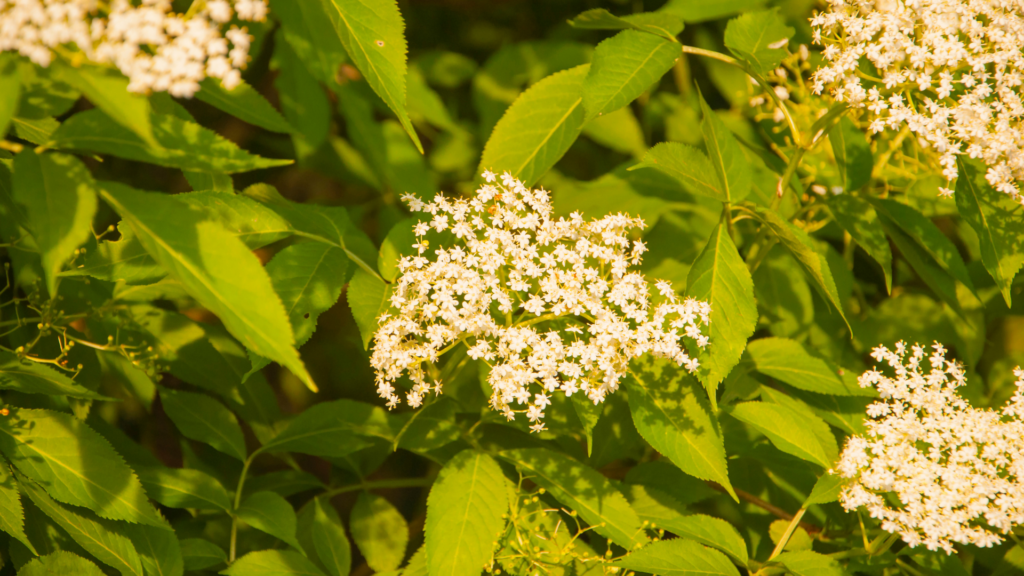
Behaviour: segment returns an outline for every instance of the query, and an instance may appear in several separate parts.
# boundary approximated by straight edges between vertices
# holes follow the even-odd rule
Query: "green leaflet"
[[[158,147],[151,119],[152,112],[149,100],[141,95],[128,91],[129,80],[118,71],[112,68],[100,66],[90,66],[78,68],[60,64],[55,69],[57,79],[78,90],[111,119],[137,136],[150,147]]]
[[[227,492],[217,480],[208,474],[199,470],[183,468],[169,468],[161,466],[137,466],[137,474],[148,496],[165,506],[173,508],[187,508],[203,510],[218,510],[226,512],[231,511],[232,505]]]
[[[671,497],[683,505],[699,502],[720,493],[713,489],[705,482],[683,472],[666,460],[656,460],[639,464],[628,471],[625,478],[625,482],[650,487]]]
[[[351,545],[337,512],[328,501],[324,502],[319,498],[314,498],[298,513],[298,523],[297,538],[306,554],[322,570],[331,576],[348,576],[351,568]]]
[[[60,276],[87,276],[111,282],[123,282],[134,285],[152,283],[164,277],[168,273],[149,254],[128,225],[122,225],[118,230],[121,236],[117,241],[106,241],[88,242],[86,256],[78,265],[62,272]]]
[[[40,146],[50,140],[52,134],[56,131],[60,124],[56,119],[50,117],[34,119],[14,117],[11,121],[15,133],[18,137]]]
[[[166,195],[136,191],[125,186],[107,183],[102,193],[104,198],[131,226],[149,253],[168,270],[171,276],[181,282],[196,300],[219,317],[230,332],[252,351],[282,364],[312,389],[316,389],[294,346],[294,339],[288,319],[265,271],[256,258],[240,241],[217,224],[202,221],[189,207]]]
[[[761,75],[766,74],[777,66],[787,54],[786,45],[795,32],[794,28],[786,26],[777,9],[745,13],[729,21],[725,31],[724,42],[727,48],[738,58],[746,62],[752,70]]]
[[[246,461],[247,455],[244,437],[235,415],[217,401],[203,394],[160,388],[160,397],[165,411],[183,435],[194,440],[208,444],[220,452],[234,457],[241,461]]]
[[[382,123],[374,122],[373,94],[363,86],[346,83],[339,90],[340,101],[338,107],[345,121],[348,136],[373,173],[375,184],[383,189],[390,187],[390,176],[388,168],[387,145]]]
[[[708,157],[701,151],[686,144],[671,142],[663,142],[656,145],[647,152],[642,162],[633,168],[648,167],[654,168],[672,177],[683,185],[687,191],[716,200],[724,202],[729,200],[727,193]]]
[[[496,541],[506,522],[504,516],[509,509],[507,480],[497,462],[486,454],[466,449],[447,462],[440,472],[431,489],[427,504],[427,517],[425,531],[427,560],[430,574],[436,576],[456,576],[480,572],[491,558]]]
[[[583,83],[583,104],[588,121],[598,116],[612,112],[628,104],[661,78],[682,54],[680,44],[676,41],[635,30],[625,30],[602,42],[596,47],[588,74]]]
[[[297,524],[296,515],[290,503],[281,496],[273,492],[265,491],[254,493],[246,498],[235,512],[238,517],[252,527],[272,535],[296,548],[301,549],[296,536]]]
[[[273,63],[278,71],[274,84],[280,96],[280,105],[289,124],[294,127],[293,141],[295,142],[297,155],[301,158],[311,153],[326,141],[330,131],[330,104],[319,82],[310,73],[292,50],[289,42],[276,42]],[[307,4],[315,4],[318,2],[307,2]]]
[[[714,20],[727,16],[752,10],[761,7],[766,0],[722,0],[711,2],[704,0],[670,0],[660,9],[659,14],[666,14],[680,17],[687,23],[696,23]]]
[[[674,518],[660,526],[677,535],[723,551],[731,557],[742,566],[746,566],[749,561],[746,542],[734,526],[728,522],[722,519],[702,514],[692,514]]]
[[[23,393],[36,394],[61,395],[76,398],[104,400],[108,398],[83,386],[54,369],[50,368],[39,363],[19,360],[15,354],[0,349],[0,389],[11,390]]]
[[[63,503],[89,508],[104,518],[125,520],[165,528],[166,523],[151,506],[137,477],[105,439],[72,415],[44,410],[19,408],[12,409],[9,416],[0,420],[0,450],[14,465],[18,471],[43,485],[53,498]]]
[[[568,22],[572,27],[583,29],[618,30],[630,29],[637,30],[660,36],[665,39],[675,41],[675,37],[684,29],[682,20],[669,14],[641,13],[619,16],[615,16],[605,9],[601,8],[594,8],[581,13]]]
[[[724,223],[714,230],[705,247],[691,267],[687,279],[687,295],[700,300],[707,300],[711,306],[710,325],[703,327],[711,342],[698,356],[700,366],[697,374],[707,391],[713,407],[717,404],[716,399],[717,386],[736,365],[756,327],[758,318],[753,282],[749,270],[737,250]]]
[[[556,499],[574,511],[598,533],[627,549],[631,549],[648,541],[641,528],[639,519],[624,497],[613,484],[596,471],[561,453],[545,448],[528,448],[505,451],[499,455],[517,467],[522,474],[550,492]]]
[[[919,242],[902,230],[898,224],[885,213],[879,211],[879,220],[886,232],[903,257],[929,288],[954,311],[962,316],[965,314],[957,293],[957,280],[947,271],[923,248]]]
[[[373,89],[395,114],[421,154],[423,148],[409,119],[406,107],[406,45],[403,20],[395,0],[322,0],[338,35],[350,58]]]
[[[838,448],[834,437],[823,421],[808,413],[802,413],[778,404],[762,402],[744,402],[731,407],[729,414],[766,435],[773,444],[782,451],[826,468],[830,468],[838,455]]]
[[[358,436],[369,436],[390,439],[391,435],[387,414],[380,406],[344,399],[331,402],[315,404],[293,419],[290,424],[275,437],[264,444],[260,451],[269,453],[286,452],[296,452],[318,456],[342,456],[366,445]]]
[[[831,212],[836,221],[879,265],[882,269],[885,279],[887,292],[891,292],[892,284],[892,253],[882,225],[878,220],[877,214],[870,203],[857,197],[846,194],[840,194],[829,199],[828,204]]]
[[[16,539],[23,544],[34,554],[38,554],[25,532],[24,511],[18,489],[14,478],[6,462],[0,462],[0,529]]]
[[[701,123],[701,130],[707,150],[708,157],[723,187],[725,202],[735,202],[743,199],[749,194],[751,186],[751,167],[736,139],[723,122],[710,108],[702,95],[698,94],[703,117]]]
[[[167,114],[152,114],[154,136],[159,146],[151,146],[134,133],[116,123],[99,109],[77,113],[63,123],[50,137],[52,147],[87,152],[107,154],[123,158],[186,170],[228,174],[291,164],[292,160],[280,160],[264,158],[250,154],[216,133],[192,122]]]
[[[350,307],[362,337],[364,348],[368,349],[369,345],[378,326],[378,318],[390,308],[390,300],[393,290],[393,286],[361,270],[357,270],[349,283],[346,295]]]
[[[103,576],[102,570],[92,562],[73,553],[64,551],[57,551],[50,554],[34,559],[22,567],[18,572],[19,576],[64,576],[71,574],[78,576]]]
[[[321,1],[305,2],[296,2],[288,0],[270,0],[271,11],[281,23],[284,38],[311,74],[322,83],[329,84],[334,83],[341,64],[348,60],[345,51],[326,11],[326,5]]]
[[[581,133],[595,142],[618,152],[631,155],[638,160],[643,158],[648,151],[642,127],[631,108],[627,106],[595,118],[585,124]]]
[[[804,503],[804,506],[832,502],[837,500],[846,480],[837,474],[826,471],[817,481]]]
[[[794,576],[846,576],[846,572],[841,566],[838,561],[828,556],[808,550],[806,551],[785,552],[779,555],[775,560],[784,565]]]
[[[824,360],[809,354],[803,346],[796,341],[784,338],[762,338],[749,342],[747,349],[756,370],[768,376],[800,389],[821,394],[848,396],[874,396],[873,389],[863,389],[843,381],[839,376],[840,370]]]
[[[298,470],[286,469],[250,477],[245,484],[245,493],[254,493],[260,491],[272,491],[282,496],[287,497],[310,490],[319,489],[325,489],[326,485],[314,475]]]
[[[223,88],[218,80],[211,78],[207,78],[201,82],[201,89],[195,94],[198,99],[251,124],[273,132],[284,133],[289,133],[294,130],[284,117],[258,92],[251,86],[243,81],[231,91]]]
[[[91,224],[97,208],[97,187],[88,170],[82,162],[71,156],[59,154],[37,154],[31,150],[27,149],[17,155],[14,162],[13,199],[27,207],[28,223],[38,246],[49,293],[56,294],[58,274],[65,263],[79,246],[90,236]]]
[[[633,552],[615,562],[616,566],[624,569],[655,573],[661,576],[735,576],[740,573],[724,554],[683,538],[675,538],[651,543],[639,550]]]
[[[231,191],[208,190],[175,195],[175,198],[194,208],[208,220],[218,222],[229,232],[237,236],[248,248],[255,249],[263,247],[288,237],[293,233],[290,225],[286,220],[271,209],[248,197],[236,194]]]
[[[200,538],[189,538],[180,540],[180,546],[183,558],[185,569],[191,571],[212,568],[226,562],[228,557],[223,549],[208,540]]]
[[[929,219],[911,206],[890,199],[878,199],[873,201],[877,211],[883,218],[883,224],[888,223],[894,224],[916,243],[939,267],[959,282],[963,284],[973,292],[974,287],[964,262],[953,242]]]
[[[977,233],[980,245],[982,261],[998,287],[1008,307],[1011,306],[1011,287],[1014,278],[1024,263],[1024,248],[1021,244],[1024,233],[1024,223],[1010,212],[1016,211],[1019,204],[990,186],[985,178],[985,168],[980,162],[968,160],[958,157],[958,175],[955,197],[959,213]]]
[[[829,132],[829,138],[840,174],[840,180],[844,187],[843,192],[848,193],[858,190],[870,181],[874,162],[870,146],[865,135],[853,122],[848,116],[842,116],[839,121]],[[847,194],[839,194],[836,198],[852,198]]]
[[[585,121],[582,93],[583,83],[589,70],[589,65],[584,65],[553,74],[536,83],[519,96],[496,125],[486,144],[478,173],[488,169],[498,173],[508,171],[529,186],[535,184],[565,153],[580,133]]]
[[[140,558],[145,576],[182,576],[184,569],[184,563],[178,538],[174,531],[147,526],[139,526],[127,531],[127,536],[132,542]]]
[[[289,550],[263,550],[249,553],[232,563],[230,567],[219,573],[228,576],[324,576],[322,572],[309,560],[299,553]]]
[[[409,537],[409,529],[406,521],[396,508],[384,497],[367,492],[361,492],[352,511],[350,522],[350,529],[356,544],[366,560],[367,564],[377,572],[384,572],[397,569],[404,559]]]
[[[629,380],[629,406],[637,429],[647,442],[685,472],[695,477],[716,482],[725,488],[735,498],[729,478],[722,435],[718,422],[711,409],[706,392],[700,389],[697,381],[686,374],[685,369],[664,360],[647,359],[637,362]]]
[[[19,101],[21,98],[22,82],[16,61],[12,55],[5,55],[0,58],[0,82],[5,88],[0,94],[0,138],[6,135],[12,119],[18,112]]]

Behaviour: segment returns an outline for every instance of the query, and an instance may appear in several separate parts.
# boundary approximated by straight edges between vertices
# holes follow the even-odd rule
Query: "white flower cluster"
[[[972,408],[955,390],[966,382],[963,368],[945,358],[946,351],[939,343],[933,344],[927,372],[922,365],[927,351],[916,344],[909,352],[902,341],[893,352],[880,345],[871,354],[878,362],[885,361],[895,370],[895,379],[871,369],[860,376],[861,387],[875,386],[883,399],[869,406],[865,436],[850,436],[834,472],[853,481],[842,492],[840,500],[848,511],[864,506],[873,518],[881,519],[883,530],[900,534],[911,547],[923,544],[930,550],[942,549],[951,554],[954,542],[989,547],[1003,540],[996,532],[1007,533],[1016,525],[1024,524],[1024,370],[1017,368],[1016,394],[1001,411]],[[886,495],[896,496],[900,504],[894,507]]]
[[[835,99],[870,111],[871,131],[895,130],[905,126],[924,144],[937,150],[944,175],[949,181],[957,177],[956,155],[962,154],[981,159],[988,165],[987,178],[991,185],[1024,203],[1015,181],[1024,178],[1024,105],[1020,96],[1024,72],[1024,3],[1014,0],[827,0],[828,9],[811,20],[815,41],[824,44],[824,64],[814,74],[814,90],[819,94],[828,87]],[[874,69],[864,65],[865,58]]]
[[[484,172],[486,182],[470,200],[437,195],[429,204],[407,194],[405,198],[413,211],[431,215],[415,226],[417,255],[402,258],[390,305],[397,314],[380,317],[371,359],[379,392],[391,408],[400,402],[393,383],[405,373],[415,384],[405,398],[415,408],[431,388],[439,392],[441,383],[427,383],[428,370],[443,352],[464,342],[470,356],[490,365],[491,406],[511,420],[524,409],[534,431],[544,430],[542,419],[551,394],[561,390],[567,397],[579,391],[596,404],[617,389],[631,359],[649,353],[672,360],[694,372],[699,364],[680,343],[684,335],[700,348],[709,344],[700,327],[709,322],[710,304],[690,298],[679,300],[668,282],[656,283],[664,301],[652,306],[645,277],[628,269],[640,263],[645,244],[628,240],[627,230],[643,227],[643,220],[618,214],[587,222],[579,213],[555,220],[547,191],[529,189],[506,172],[497,183],[494,173]],[[454,246],[429,249],[429,231],[454,235]]]
[[[199,89],[199,83],[206,77],[218,78],[226,89],[232,89],[242,81],[240,72],[248,63],[251,38],[246,29],[232,26],[222,34],[222,29],[234,18],[244,21],[263,21],[267,13],[266,0],[206,0],[203,7],[193,14],[183,15],[172,12],[171,0],[143,0],[137,5],[125,0],[113,0],[109,3],[96,0],[0,0],[0,51],[15,51],[43,67],[48,67],[54,56],[74,47],[95,63],[115,65],[130,80],[129,91],[141,93],[165,91],[176,97],[192,97]]]

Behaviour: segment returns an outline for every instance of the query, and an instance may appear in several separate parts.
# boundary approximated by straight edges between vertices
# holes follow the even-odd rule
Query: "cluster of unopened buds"
[[[97,0],[0,0],[0,52],[15,51],[41,67],[48,67],[56,54],[80,54],[94,63],[116,66],[130,81],[129,90],[136,93],[167,92],[176,97],[192,97],[200,88],[199,83],[207,77],[218,79],[229,90],[241,83],[241,72],[248,63],[251,37],[245,28],[229,24],[233,21],[264,21],[267,14],[266,0],[196,0],[202,7],[186,15],[172,12],[172,0],[143,0],[139,3],[117,0],[108,3]]]
[[[923,544],[930,550],[954,551],[953,543],[970,544],[986,547],[998,544],[1014,527],[1024,524],[1024,370],[1016,369],[1016,393],[1001,410],[974,408],[955,391],[966,382],[963,367],[946,359],[946,350],[939,343],[934,344],[925,369],[926,348],[916,345],[909,348],[901,341],[892,351],[880,345],[872,353],[877,362],[886,361],[896,374],[892,378],[876,370],[867,370],[859,379],[861,387],[875,386],[882,399],[869,406],[865,434],[850,437],[833,472],[851,480],[839,498],[847,510],[865,507],[872,517],[880,520],[883,530],[899,534],[911,547]]]
[[[417,407],[430,390],[439,391],[442,383],[428,383],[428,375],[440,355],[460,343],[466,345],[469,356],[490,366],[488,381],[492,390],[490,405],[511,420],[524,411],[534,431],[544,430],[543,417],[554,393],[583,394],[596,405],[617,389],[630,360],[648,353],[671,360],[693,372],[699,365],[683,345],[684,337],[696,350],[707,346],[709,338],[700,331],[709,321],[710,304],[690,298],[680,299],[667,281],[655,284],[661,301],[652,304],[646,279],[629,267],[639,265],[646,245],[628,237],[628,230],[644,227],[642,220],[619,213],[588,221],[577,212],[566,218],[554,218],[548,191],[530,189],[507,173],[500,177],[485,171],[485,182],[471,199],[451,198],[438,194],[429,204],[407,194],[405,198],[412,211],[426,215],[415,227],[415,254],[401,258],[389,313],[380,317],[371,359],[379,394],[392,408],[401,402],[394,384],[404,374],[414,383],[405,400]],[[454,240],[447,245],[432,245],[427,236],[445,234]]]

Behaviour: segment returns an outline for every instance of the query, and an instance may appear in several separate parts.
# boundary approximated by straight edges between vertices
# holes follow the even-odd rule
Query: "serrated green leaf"
[[[720,550],[726,553],[742,566],[746,566],[749,560],[746,542],[734,526],[728,522],[722,519],[702,514],[692,514],[676,518],[661,527],[677,535]]]
[[[872,391],[849,385],[838,376],[840,370],[827,362],[808,353],[802,345],[794,340],[783,338],[760,338],[749,343],[747,349],[748,353],[753,361],[753,367],[759,372],[802,390],[824,394],[847,396],[856,396],[873,395]]]
[[[843,116],[829,132],[829,138],[840,174],[840,180],[843,184],[843,191],[848,193],[859,189],[870,181],[873,167],[873,158],[870,146],[865,135],[853,122],[848,116]],[[841,194],[837,197],[850,198],[846,194]]]
[[[846,576],[846,572],[836,559],[813,551],[796,551],[781,553],[775,560],[784,565],[794,576]]]
[[[216,133],[197,124],[168,114],[152,114],[154,136],[159,147],[149,145],[134,133],[116,123],[100,110],[96,109],[76,114],[63,123],[50,137],[52,147],[80,151],[98,153],[185,170],[228,174],[291,164],[291,160],[270,159],[250,154]]]
[[[670,176],[679,182],[689,192],[723,202],[729,201],[726,191],[708,157],[701,151],[686,144],[671,142],[664,142],[658,144],[649,150],[641,162],[633,168],[648,167],[653,168]]]
[[[207,191],[211,190],[224,192],[233,193],[234,189],[234,185],[232,177],[228,174],[185,170],[183,174],[194,191]]]
[[[585,121],[582,92],[589,65],[583,65],[551,75],[532,86],[520,95],[506,111],[495,127],[486,144],[478,173],[488,169],[498,173],[508,171],[529,186],[535,184],[564,154],[579,135]]]
[[[184,571],[184,564],[178,539],[174,531],[147,526],[139,526],[127,531],[127,536],[132,542],[139,556],[145,576],[182,576]]]
[[[255,249],[263,247],[288,237],[293,233],[292,228],[286,220],[271,209],[248,197],[227,191],[208,190],[175,195],[175,198],[195,208],[209,220],[218,222],[229,232],[237,236],[248,248]]]
[[[346,294],[347,300],[362,337],[364,348],[368,349],[369,345],[378,326],[378,317],[389,309],[393,285],[371,275],[361,269],[356,271],[349,283]]]
[[[732,407],[729,414],[764,434],[781,451],[827,468],[831,467],[838,454],[838,450],[835,439],[824,422],[812,415],[798,412],[779,404],[760,402],[743,402]]]
[[[323,572],[318,569],[312,562],[297,552],[289,550],[262,550],[248,553],[231,564],[227,569],[219,573],[228,576],[324,576]]]
[[[115,241],[98,241],[95,246],[87,245],[87,252],[80,264],[60,273],[61,276],[87,276],[111,282],[124,282],[128,284],[149,284],[163,278],[167,273],[149,254],[138,240],[130,227],[126,225],[119,227],[120,238]]]
[[[671,40],[683,30],[683,20],[668,14],[640,13],[622,16],[615,16],[605,9],[601,8],[594,8],[581,13],[568,22],[572,27],[583,29],[612,30],[632,29],[649,33]]]
[[[200,85],[200,90],[195,94],[198,99],[255,126],[274,132],[283,133],[289,133],[294,130],[284,117],[258,92],[251,86],[242,80],[233,90],[226,90],[217,79],[207,78]]]
[[[1019,204],[1005,194],[993,189],[985,179],[986,169],[979,162],[958,157],[958,176],[955,197],[959,213],[977,233],[981,250],[982,262],[997,285],[1008,307],[1011,306],[1011,284],[1024,262],[1024,248],[1021,244],[1024,233],[1024,222],[1010,212],[1017,211]]]
[[[60,270],[76,249],[90,236],[92,220],[97,210],[97,190],[95,182],[85,165],[75,157],[59,154],[37,154],[32,150],[26,149],[16,156],[14,162],[13,199],[26,207],[29,225],[38,247],[49,294],[56,294],[57,280]]]
[[[128,90],[129,80],[117,70],[109,67],[95,66],[87,66],[78,68],[61,64],[55,68],[56,78],[76,89],[111,119],[139,137],[143,142],[153,147],[159,146],[152,127],[150,102],[142,95],[133,93]]]
[[[243,461],[247,458],[244,436],[236,418],[230,411],[217,401],[204,394],[161,388],[160,393],[163,408],[180,432],[185,436],[196,441],[208,444],[218,451]]]
[[[203,538],[190,538],[188,539],[182,539],[180,543],[185,569],[190,571],[201,570],[214,567],[227,562],[228,556],[221,547]]]
[[[407,47],[404,32],[405,26],[396,2],[392,0],[322,0],[348,55],[373,89],[393,111],[421,153],[423,149],[409,118],[406,108],[406,53]]]
[[[307,557],[314,560],[319,568],[331,576],[348,576],[351,569],[351,545],[336,510],[328,501],[324,502],[319,498],[315,498],[298,513],[298,526],[297,537],[306,552]]]
[[[361,492],[352,511],[350,522],[350,529],[354,540],[369,566],[377,572],[384,572],[397,569],[404,559],[409,536],[407,521],[388,500],[381,496],[367,492]]]
[[[709,160],[722,185],[726,202],[735,202],[743,199],[749,194],[752,181],[750,164],[735,137],[720,118],[711,109],[701,94],[698,94],[702,115],[701,128]]]
[[[5,136],[12,120],[18,112],[19,102],[21,98],[22,86],[22,81],[16,61],[12,55],[6,54],[0,57],[0,85],[6,87],[0,93],[0,138]]]
[[[271,13],[281,22],[284,38],[311,74],[321,82],[330,84],[334,82],[341,64],[347,61],[346,53],[326,11],[325,5],[321,1],[305,2],[296,2],[289,0],[270,0]]]
[[[72,415],[45,410],[20,408],[11,410],[9,416],[0,420],[0,450],[14,464],[18,471],[41,484],[52,497],[67,504],[89,508],[104,518],[125,520],[165,528],[166,524],[149,503],[142,486],[137,477],[105,439]]]
[[[739,361],[748,340],[753,334],[757,324],[758,316],[754,295],[754,287],[749,270],[737,250],[724,223],[714,230],[704,248],[691,267],[687,279],[687,295],[700,300],[708,301],[711,306],[710,325],[705,327],[711,343],[697,356],[700,364],[697,374],[708,393],[712,406],[716,405],[716,388]]]
[[[826,472],[816,481],[811,492],[805,501],[804,506],[815,504],[821,504],[836,501],[846,481],[842,476],[830,472]]]
[[[556,499],[574,511],[598,533],[627,549],[631,549],[648,541],[641,528],[639,519],[622,494],[613,484],[596,471],[565,455],[546,448],[528,448],[502,452],[500,456],[516,466],[522,474],[550,492]]]
[[[315,404],[298,415],[275,437],[264,444],[260,451],[269,453],[286,452],[296,452],[324,457],[341,456],[365,446],[364,442],[359,439],[360,435],[390,439],[391,435],[387,413],[378,406],[346,399]]]
[[[582,91],[583,103],[588,121],[600,115],[612,112],[628,104],[660,79],[682,55],[680,43],[637,30],[624,30],[597,45]]]
[[[928,287],[944,302],[958,314],[963,316],[964,312],[958,297],[956,279],[940,266],[928,252],[924,250],[916,240],[906,233],[892,220],[886,215],[879,211],[879,220],[887,234],[901,254]]]
[[[734,14],[741,13],[758,8],[765,4],[765,0],[720,0],[712,2],[705,0],[670,0],[657,13],[662,14],[667,14],[681,17],[687,23],[697,23],[717,19]]]
[[[103,571],[92,562],[73,553],[60,550],[33,560],[21,567],[18,572],[19,576],[66,576],[70,574],[77,576],[103,576]]]
[[[130,539],[120,532],[130,528],[126,525],[99,518],[87,510],[75,509],[59,503],[49,497],[44,490],[30,480],[26,479],[18,483],[21,489],[41,511],[67,532],[69,536],[87,552],[105,564],[117,570],[123,576],[144,576],[140,558]]]
[[[658,359],[638,361],[629,379],[629,403],[636,428],[644,439],[686,473],[699,478],[717,482],[735,497],[729,478],[722,435],[717,420],[712,413],[707,394],[695,379],[686,374],[685,369],[667,361]]]
[[[149,497],[167,507],[206,510],[220,510],[226,512],[230,511],[232,507],[231,501],[226,491],[217,479],[200,470],[181,468],[171,468],[160,466],[137,466],[137,474]]]
[[[6,462],[0,462],[0,530],[2,530],[23,544],[34,554],[38,554],[25,532],[24,521],[24,511],[15,479]]]
[[[974,287],[966,266],[955,245],[933,222],[911,206],[889,199],[877,199],[873,201],[877,212],[887,221],[896,225],[924,251],[929,255],[935,264],[973,292]]]
[[[246,498],[235,512],[238,518],[244,521],[252,527],[267,533],[281,540],[298,549],[300,546],[296,537],[297,521],[295,512],[290,503],[281,496],[273,492],[264,491],[254,493]]]
[[[131,226],[149,253],[170,272],[171,277],[181,282],[196,300],[219,317],[230,332],[252,351],[282,364],[312,389],[316,389],[294,346],[294,337],[284,309],[258,259],[236,238],[217,224],[203,221],[186,205],[167,195],[137,191],[122,185],[104,183],[103,197]]]
[[[764,75],[776,68],[789,51],[784,48],[795,32],[794,28],[787,26],[776,9],[745,13],[729,21],[724,36],[724,44],[738,59],[745,61],[757,74]]]
[[[442,469],[432,487],[427,502],[427,515],[425,531],[427,563],[432,576],[456,576],[480,572],[491,558],[496,542],[506,523],[504,516],[509,510],[507,481],[498,463],[486,454],[472,450],[464,450],[448,461]]]
[[[740,573],[724,554],[688,540],[679,538],[654,542],[616,561],[615,565],[624,569],[655,573],[661,576],[735,576]]]
[[[683,472],[666,460],[657,460],[642,463],[629,469],[625,478],[626,483],[638,484],[654,488],[668,495],[684,506],[707,499],[720,493],[708,486],[706,482]]]
[[[831,212],[836,221],[879,265],[882,269],[885,279],[887,292],[891,292],[892,276],[892,254],[883,226],[879,223],[877,214],[872,205],[865,200],[846,194],[840,194],[829,199],[828,205]]]
[[[0,349],[0,389],[11,390],[23,393],[34,394],[60,395],[76,398],[104,400],[108,398],[89,389],[69,378],[62,373],[36,362],[22,361],[14,354]]]

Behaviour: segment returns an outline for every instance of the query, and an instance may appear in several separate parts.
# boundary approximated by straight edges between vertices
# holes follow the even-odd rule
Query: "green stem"
[[[248,471],[255,457],[260,453],[262,449],[256,449],[245,461],[240,476],[237,487],[233,505],[229,552],[229,557],[228,564],[233,563],[236,557],[237,529],[237,511],[240,507],[244,485]]]
[[[328,499],[340,494],[354,491],[393,488],[425,487],[432,485],[435,479],[431,477],[423,478],[409,478],[371,481],[366,481],[356,484],[338,487],[326,491],[318,497],[328,498]]]
[[[792,535],[799,526],[800,521],[806,512],[806,507],[802,507],[796,513],[780,539],[768,560],[769,562],[781,554]]]

